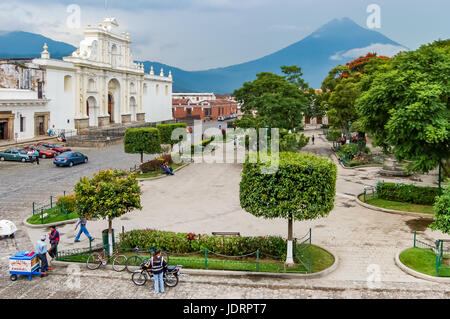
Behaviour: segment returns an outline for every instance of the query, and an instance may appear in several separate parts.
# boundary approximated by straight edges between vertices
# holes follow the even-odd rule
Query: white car
[[[6,236],[7,237],[14,238],[14,234],[17,230],[17,228],[13,222],[6,220],[0,220],[0,237]]]
[[[224,117],[223,116],[219,116],[218,119],[218,121],[224,121]]]

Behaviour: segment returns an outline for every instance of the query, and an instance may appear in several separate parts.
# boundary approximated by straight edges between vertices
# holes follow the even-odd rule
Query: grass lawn
[[[367,196],[366,194],[366,203],[375,206],[383,208],[402,211],[422,213],[434,215],[433,206],[426,205],[422,205],[410,203],[393,201],[375,198],[371,195]],[[364,196],[362,195],[358,198],[364,202]]]
[[[165,173],[163,173],[161,169],[158,170],[153,172],[143,173],[138,174],[138,178],[154,178],[156,177],[165,175]],[[173,163],[169,165],[172,167],[173,171],[174,170],[180,167],[186,163],[182,163],[176,164],[178,163]]]
[[[436,275],[435,269],[436,257],[435,253],[429,249],[415,248],[411,248],[404,251],[400,254],[400,261],[406,266],[418,272],[432,276]],[[445,277],[450,277],[450,267],[443,266],[439,271],[439,275]]]
[[[27,222],[34,225],[42,224],[50,224],[67,220],[75,219],[79,218],[78,213],[74,212],[75,213],[70,213],[67,218],[67,215],[63,213],[60,213],[60,209],[58,207],[54,207],[51,209],[49,209],[43,212],[48,215],[45,219],[44,217],[43,223],[39,214],[32,216],[27,219]]]
[[[257,269],[256,258],[237,259],[217,257],[210,253],[207,259],[207,269],[212,270],[256,271]],[[302,265],[298,264],[294,267],[285,268],[282,261],[271,259],[260,259],[259,264],[259,272],[285,273],[306,273],[306,268]],[[334,262],[334,257],[329,253],[320,247],[308,244],[308,248],[312,255],[312,272],[318,272],[331,266]],[[169,255],[169,265],[183,265],[184,268],[191,269],[205,269],[205,257],[199,254],[191,254],[193,255],[181,256]],[[79,262],[86,262],[88,254],[79,254],[81,255],[66,256],[59,259],[60,261]],[[135,254],[132,252],[123,253],[129,257]],[[149,257],[149,253],[140,255],[145,259]]]

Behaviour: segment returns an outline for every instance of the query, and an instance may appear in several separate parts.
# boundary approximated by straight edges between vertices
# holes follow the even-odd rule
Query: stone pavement
[[[383,178],[377,174],[378,168],[344,169],[338,165],[337,195],[334,209],[328,217],[313,221],[294,223],[294,235],[300,238],[312,227],[312,242],[329,250],[339,257],[340,264],[337,270],[323,278],[306,280],[297,289],[291,279],[287,283],[293,287],[280,289],[276,284],[280,280],[260,281],[262,286],[258,288],[249,288],[241,282],[229,289],[225,289],[231,279],[220,277],[209,279],[217,281],[217,285],[198,282],[202,277],[193,282],[183,290],[183,283],[166,297],[183,298],[203,298],[225,297],[221,292],[226,291],[226,296],[247,297],[255,290],[261,292],[261,298],[280,298],[284,297],[301,298],[323,297],[346,298],[350,297],[363,298],[390,298],[415,296],[419,298],[447,298],[450,285],[430,283],[403,273],[394,263],[396,253],[412,245],[414,230],[418,230],[421,237],[430,241],[440,238],[449,238],[438,232],[432,232],[424,227],[429,221],[413,217],[382,213],[359,206],[354,200],[354,195],[361,193],[364,185],[374,185]],[[239,203],[239,188],[241,164],[213,164],[201,163],[190,165],[170,177],[142,182],[142,211],[136,211],[113,221],[114,227],[118,233],[124,226],[125,230],[148,228],[199,233],[210,233],[216,231],[238,231],[243,235],[277,235],[286,236],[288,223],[284,220],[267,220],[250,215],[241,209]],[[104,298],[134,294],[141,296],[141,290],[129,289],[130,283],[122,283],[121,279],[114,279],[114,285],[118,290],[98,292],[97,285],[103,280],[90,277],[88,284],[96,293],[95,297]],[[331,153],[329,144],[317,130],[307,130],[304,134],[317,136],[315,145],[309,145],[302,151],[328,157]],[[87,246],[88,242],[84,236],[81,243],[74,244],[74,225],[68,225],[60,228],[62,239],[61,249]],[[100,241],[101,230],[107,226],[105,221],[88,222],[89,231]],[[0,297],[3,285],[5,292],[12,289],[1,271]],[[35,242],[43,231],[37,230],[28,230],[31,242]],[[75,293],[79,297],[93,296],[88,288],[81,294]],[[424,184],[430,183],[432,176],[423,176]],[[47,278],[42,280],[48,285],[54,285],[51,281]],[[75,292],[68,292],[61,286],[61,291],[66,294]],[[63,277],[58,279],[60,283],[68,278]],[[368,289],[374,285],[378,289]]]

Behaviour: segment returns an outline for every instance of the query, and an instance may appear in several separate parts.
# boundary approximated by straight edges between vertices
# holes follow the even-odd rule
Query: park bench
[[[240,232],[212,232],[212,235],[223,236],[240,236]]]

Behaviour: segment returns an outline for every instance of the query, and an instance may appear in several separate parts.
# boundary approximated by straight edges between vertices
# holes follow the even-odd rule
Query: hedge
[[[161,137],[161,144],[168,144],[173,145],[181,141],[183,139],[181,138],[177,140],[172,140],[172,133],[175,129],[180,128],[184,128],[184,137],[186,134],[187,123],[173,123],[171,124],[159,124],[156,126],[160,133]]]
[[[450,234],[450,186],[446,186],[443,190],[443,192],[436,200],[433,207],[435,215],[435,220],[429,227],[434,230],[439,230],[446,234]]]
[[[124,149],[125,153],[141,154],[141,162],[143,159],[143,154],[156,154],[161,152],[161,139],[159,130],[155,128],[130,128],[126,130],[124,140]]]
[[[214,141],[214,136],[211,137],[211,138],[203,140],[201,143],[193,144],[191,146],[191,154],[194,154],[195,152],[195,147],[201,146],[203,152],[203,148],[210,144],[210,143]]]
[[[281,237],[268,236],[264,237],[213,236],[214,235],[179,233],[147,229],[145,230],[135,230],[120,234],[120,247],[123,249],[129,249],[137,247],[144,249],[154,246],[160,249],[177,254],[192,253],[204,251],[205,248],[216,253],[231,256],[238,256],[254,252],[259,249],[262,255],[268,255],[276,259],[284,259],[286,254],[286,241]]]
[[[63,207],[70,213],[74,212],[77,210],[76,198],[74,194],[72,195],[61,196],[57,198],[57,206]]]
[[[146,173],[161,170],[161,165],[166,162],[171,165],[173,162],[172,155],[168,154],[155,159],[149,161],[140,165],[140,169],[142,173]]]
[[[403,202],[407,202],[416,204],[427,205],[433,205],[435,202],[437,196],[439,196],[439,189],[434,187],[415,186],[410,184],[399,184],[383,182],[379,182],[377,185],[377,193],[378,197],[382,199]]]

